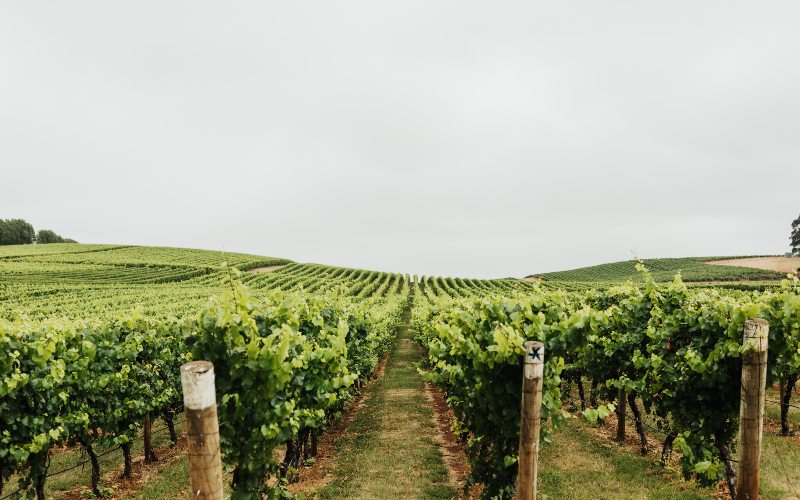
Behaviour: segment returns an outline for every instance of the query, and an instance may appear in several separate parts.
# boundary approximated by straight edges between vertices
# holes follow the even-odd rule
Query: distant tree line
[[[75,240],[64,238],[53,231],[48,229],[42,229],[36,232],[31,224],[22,219],[0,219],[0,245],[12,245],[37,243],[41,244],[58,243],[75,243]]]
[[[62,237],[53,231],[48,229],[42,229],[37,232],[35,241],[39,244],[56,243],[77,243],[75,240],[67,238]]]

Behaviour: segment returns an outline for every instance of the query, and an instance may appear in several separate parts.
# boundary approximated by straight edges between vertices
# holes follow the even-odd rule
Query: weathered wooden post
[[[538,460],[540,429],[540,415],[542,396],[544,361],[544,343],[536,341],[526,341],[523,346],[526,352],[523,371],[521,405],[521,420],[517,490],[517,500],[534,500],[537,492]]]
[[[618,391],[617,406],[617,426],[616,439],[621,443],[623,443],[625,439],[626,429],[626,405],[627,407],[626,393],[624,389],[620,388]]]
[[[218,422],[216,404],[213,364],[207,361],[194,361],[181,366],[181,378],[185,407],[190,475],[193,498],[212,499],[223,499],[223,491]]]
[[[747,349],[742,356],[741,393],[740,410],[738,483],[736,487],[736,499],[754,500],[759,498],[759,470],[765,401],[765,392],[767,368],[767,352],[769,323],[762,319],[747,319],[745,323],[743,344]]]

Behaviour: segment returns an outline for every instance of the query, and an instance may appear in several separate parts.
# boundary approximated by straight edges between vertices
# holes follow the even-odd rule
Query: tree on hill
[[[792,226],[791,241],[792,249],[792,253],[796,256],[800,256],[800,215],[798,218],[793,221]]]
[[[69,240],[64,238],[57,234],[53,231],[48,229],[42,229],[38,231],[36,238],[36,242],[39,244],[59,243],[72,242],[76,242],[73,240]]]
[[[35,232],[33,226],[24,220],[20,219],[10,219],[6,220],[0,219],[0,245],[28,244],[33,243],[35,236]]]
[[[75,240],[62,237],[53,231],[48,229],[39,230],[37,234],[32,225],[23,219],[0,219],[0,245],[13,245],[37,243],[43,244],[54,243],[77,243]]]

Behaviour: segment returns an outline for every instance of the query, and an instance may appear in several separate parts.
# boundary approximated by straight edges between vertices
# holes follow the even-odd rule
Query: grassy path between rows
[[[330,470],[331,480],[316,492],[319,498],[395,499],[420,498],[430,499],[457,498],[462,491],[450,483],[438,441],[439,430],[434,422],[434,411],[426,393],[425,384],[415,367],[421,356],[406,327],[401,327],[394,348],[387,361],[383,376],[370,387],[355,417],[336,446],[338,454]],[[676,500],[710,498],[711,491],[683,481],[677,474],[666,472],[650,459],[636,455],[612,442],[607,442],[595,435],[590,424],[577,420],[571,420],[553,434],[553,443],[542,448],[539,491],[541,498],[564,499],[602,498],[613,499],[667,499]]]
[[[434,421],[434,411],[426,394],[425,383],[414,366],[420,359],[419,351],[406,326],[401,326],[393,349],[386,363],[383,376],[373,384],[344,435],[337,445],[338,456],[332,466],[332,480],[318,491],[320,498],[361,498],[365,499],[398,498],[417,498],[434,499],[455,498],[457,491],[450,481],[437,440],[438,430]]]

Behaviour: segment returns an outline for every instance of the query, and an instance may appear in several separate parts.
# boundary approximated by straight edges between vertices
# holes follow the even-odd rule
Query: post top
[[[769,324],[767,320],[756,318],[749,318],[745,320],[744,331],[744,340],[746,344],[754,346],[758,351],[762,351],[766,350],[767,339],[769,330]]]
[[[212,363],[208,361],[202,360],[198,360],[183,364],[180,369],[182,373],[183,372],[197,374],[203,374],[210,371],[213,372],[214,368]]]
[[[743,341],[743,346],[748,349],[758,352],[764,352],[768,350],[768,342],[769,322],[763,319],[753,318],[749,318],[745,321]]]
[[[183,393],[185,408],[193,410],[202,410],[216,405],[215,385],[214,383],[215,377],[213,365],[210,361],[194,361],[181,365],[181,382]]]
[[[525,364],[542,364],[544,361],[544,353],[545,349],[543,343],[539,341],[526,341],[523,345],[526,352],[525,358]]]

